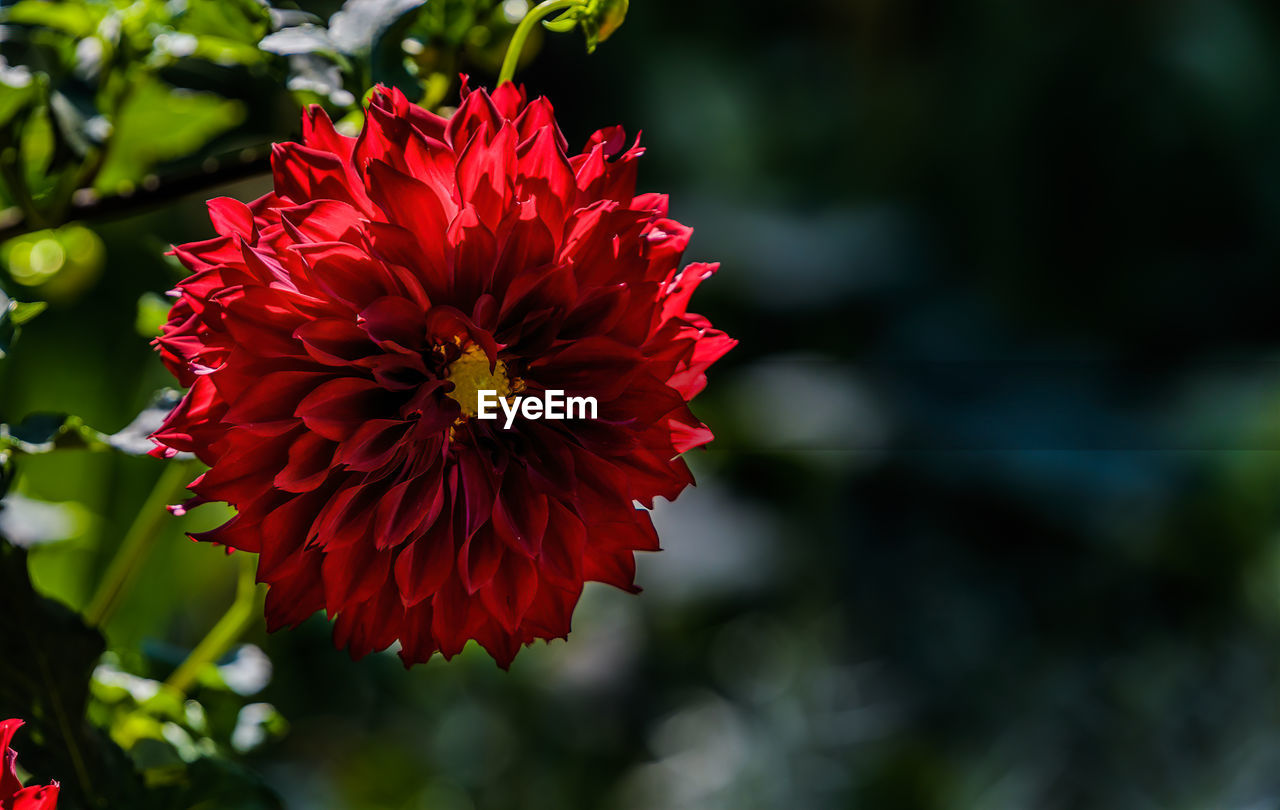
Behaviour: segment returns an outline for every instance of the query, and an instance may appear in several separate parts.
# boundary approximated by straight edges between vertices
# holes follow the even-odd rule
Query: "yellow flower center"
[[[483,390],[496,391],[498,397],[508,397],[517,386],[513,386],[507,375],[507,368],[501,359],[497,360],[491,372],[489,358],[481,347],[475,344],[470,344],[465,348],[460,356],[450,364],[446,372],[446,379],[454,383],[454,389],[446,394],[459,404],[465,416],[474,417],[477,412],[478,391]]]

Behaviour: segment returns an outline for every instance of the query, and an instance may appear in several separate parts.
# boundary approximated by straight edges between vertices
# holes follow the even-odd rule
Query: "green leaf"
[[[582,14],[581,23],[586,40],[588,54],[594,51],[599,43],[608,39],[623,23],[628,10],[628,0],[592,0],[586,7]]]
[[[94,32],[105,15],[105,10],[101,4],[47,2],[43,0],[21,0],[0,14],[0,20],[9,23],[36,26],[59,31],[77,39],[86,37]]]
[[[39,782],[61,781],[60,810],[87,810],[144,806],[142,785],[122,751],[85,719],[91,674],[105,646],[102,635],[87,626],[66,606],[35,593],[28,573],[26,552],[0,538],[0,663],[0,716],[22,718],[28,725],[24,730],[21,765]]]
[[[35,193],[48,185],[47,173],[53,162],[56,145],[55,141],[57,136],[49,105],[37,105],[23,123],[21,133],[17,158],[20,162],[20,168],[30,189]]]
[[[9,314],[9,318],[11,322],[18,326],[22,326],[30,321],[43,312],[47,307],[46,302],[33,302],[23,303],[15,301],[10,303]]]
[[[34,102],[39,96],[37,84],[31,72],[24,66],[9,66],[0,61],[0,127],[7,125],[19,112]]]
[[[129,425],[117,433],[104,437],[106,443],[117,450],[130,455],[146,455],[156,446],[149,439],[150,435],[158,430],[183,397],[182,393],[173,389],[163,389],[154,395],[149,405],[132,420]]]
[[[0,424],[0,449],[7,450],[20,454],[33,455],[46,453],[61,449],[82,449],[101,450],[111,446],[107,436],[89,427],[78,417],[54,413],[36,413],[28,416],[16,426]]]
[[[136,85],[115,124],[113,142],[128,144],[129,149],[112,149],[94,187],[101,193],[110,194],[133,189],[153,167],[162,162],[194,153],[217,135],[239,124],[245,115],[241,103],[212,94],[172,88],[151,76],[138,76]]]
[[[38,413],[29,415],[14,427],[0,422],[0,451],[13,455],[37,455],[65,449],[84,449],[98,451],[114,449],[129,455],[147,455],[154,446],[148,437],[161,426],[171,411],[181,401],[182,393],[172,389],[163,389],[155,395],[149,405],[125,428],[114,434],[106,434],[86,425],[79,417],[58,413]]]
[[[258,703],[241,706],[234,695],[204,693],[201,699],[213,698],[218,707],[165,687],[162,682],[123,671],[117,656],[109,652],[95,671],[90,688],[89,715],[111,734],[152,788],[153,807],[198,809],[280,808],[279,799],[253,774],[225,758],[228,749],[244,752],[287,731],[288,723],[270,704]],[[222,720],[218,729],[211,728],[213,717]]]
[[[7,355],[18,336],[20,327],[30,321],[44,310],[45,304],[41,302],[25,303],[10,299],[4,292],[0,290],[0,359],[4,359]]]
[[[181,32],[195,35],[201,39],[217,40],[227,46],[234,44],[238,52],[240,45],[252,48],[269,29],[271,16],[267,4],[251,0],[187,0],[184,9],[175,22],[176,29]]]
[[[192,56],[196,58],[222,65],[252,65],[263,61],[263,54],[254,43],[246,43],[215,36],[201,36],[196,38],[196,46]]]

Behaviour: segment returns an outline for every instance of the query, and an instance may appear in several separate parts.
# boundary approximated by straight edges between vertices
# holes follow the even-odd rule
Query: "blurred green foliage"
[[[269,29],[268,9],[253,0],[203,0],[127,2],[120,0],[21,0],[0,9],[4,66],[0,74],[0,161],[6,199],[37,226],[63,223],[76,192],[87,187],[104,194],[130,190],[157,163],[194,152],[220,133],[236,125],[243,111],[237,102],[174,85],[160,76],[176,72],[186,60],[195,60],[225,67],[260,67],[266,58],[256,45]]]

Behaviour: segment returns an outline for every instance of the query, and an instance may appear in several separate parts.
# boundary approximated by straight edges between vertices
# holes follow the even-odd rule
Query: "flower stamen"
[[[506,364],[500,359],[491,367],[489,358],[480,346],[473,343],[466,346],[462,354],[446,369],[445,378],[454,383],[454,388],[446,394],[460,405],[465,417],[473,417],[477,415],[478,392],[482,390],[496,391],[498,396],[504,398],[523,387],[518,380],[514,383],[509,379]]]

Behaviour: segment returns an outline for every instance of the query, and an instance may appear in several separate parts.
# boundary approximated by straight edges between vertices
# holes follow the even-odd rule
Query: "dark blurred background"
[[[571,144],[614,122],[645,133],[641,187],[671,192],[673,215],[697,229],[689,259],[723,261],[722,273],[699,292],[694,308],[741,340],[695,407],[719,437],[692,460],[700,484],[655,514],[666,551],[640,560],[641,597],[589,585],[569,640],[525,650],[506,674],[478,649],[406,672],[389,652],[355,664],[331,646],[322,617],[291,633],[251,635],[275,667],[258,700],[276,707],[292,730],[245,757],[295,810],[681,810],[1267,808],[1280,806],[1280,133],[1280,7],[1241,0],[1145,2],[854,0],[791,3],[634,0],[626,26],[589,58],[576,37],[550,37],[521,80],[554,101]],[[210,233],[201,198],[98,226],[108,256],[102,277],[34,321],[0,379],[0,409],[72,409],[104,429],[122,426],[167,378],[133,325],[138,296],[173,284],[163,247]],[[37,585],[82,605],[104,560],[159,471],[155,460],[83,454],[32,459],[23,469],[23,494],[54,502],[103,496],[68,508],[77,538],[32,552]],[[217,550],[183,541],[176,529],[109,630],[113,646],[139,645],[155,661],[199,639],[229,601],[235,572]],[[256,143],[295,110],[267,83],[243,88],[248,114],[221,146]],[[253,180],[219,191],[249,199],[267,188]],[[219,520],[198,512],[186,528]]]

